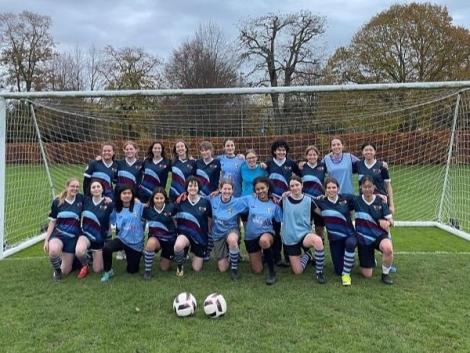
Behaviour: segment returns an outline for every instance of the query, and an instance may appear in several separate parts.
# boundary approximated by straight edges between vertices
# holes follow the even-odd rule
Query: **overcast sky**
[[[337,47],[348,44],[354,33],[374,15],[396,3],[405,3],[410,1],[359,0],[228,0],[107,0],[0,0],[0,12],[19,12],[26,10],[50,16],[53,23],[52,32],[59,49],[65,49],[77,46],[87,48],[93,44],[98,48],[108,44],[116,47],[133,46],[142,47],[164,59],[168,57],[171,51],[192,35],[200,23],[211,21],[221,27],[228,38],[235,39],[240,21],[249,17],[258,17],[272,12],[277,13],[295,12],[304,8],[327,18],[327,28],[323,40],[327,54],[332,53]],[[436,2],[446,6],[455,23],[468,28],[470,24],[470,0],[449,0]]]

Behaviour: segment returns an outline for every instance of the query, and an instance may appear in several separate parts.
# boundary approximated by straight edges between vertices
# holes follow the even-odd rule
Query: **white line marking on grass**
[[[459,252],[441,251],[400,251],[393,253],[396,255],[470,255],[470,252]]]
[[[34,261],[48,259],[48,257],[44,256],[36,256],[34,257],[8,257],[2,260],[0,260],[0,262],[3,261],[23,261],[21,260],[30,261]]]

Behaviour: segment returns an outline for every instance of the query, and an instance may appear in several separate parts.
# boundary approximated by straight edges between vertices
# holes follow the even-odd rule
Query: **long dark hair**
[[[147,151],[146,158],[146,159],[150,161],[153,160],[154,157],[153,148],[155,144],[159,144],[161,146],[162,150],[161,155],[163,159],[166,159],[165,149],[164,144],[158,141],[154,141],[149,147]]]
[[[121,195],[124,191],[129,190],[130,190],[132,194],[132,198],[130,202],[129,211],[133,213],[133,209],[135,202],[135,197],[136,197],[134,188],[132,186],[128,185],[123,185],[119,187],[117,192],[116,193],[115,208],[117,212],[121,212],[124,207],[123,203],[121,199]]]
[[[152,208],[155,206],[154,199],[155,195],[159,193],[163,195],[165,199],[165,203],[168,203],[169,201],[168,195],[167,194],[164,188],[160,186],[159,186],[155,188],[147,204],[148,207]]]

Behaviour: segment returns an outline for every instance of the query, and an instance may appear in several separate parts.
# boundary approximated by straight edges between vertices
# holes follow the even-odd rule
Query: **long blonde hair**
[[[59,206],[63,204],[65,201],[67,194],[67,190],[70,184],[74,181],[75,181],[79,182],[78,178],[74,177],[68,178],[65,184],[65,189],[60,193],[58,197],[59,201]]]

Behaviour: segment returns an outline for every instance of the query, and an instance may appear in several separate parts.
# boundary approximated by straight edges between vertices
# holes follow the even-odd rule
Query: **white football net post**
[[[388,161],[395,197],[397,226],[436,226],[470,240],[470,81],[461,82],[367,85],[179,90],[10,93],[0,93],[0,215],[0,258],[10,255],[42,239],[47,223],[47,216],[53,196],[64,188],[65,179],[74,176],[82,180],[86,163],[99,154],[102,142],[111,141],[116,145],[116,158],[123,158],[122,145],[125,140],[134,140],[140,148],[139,157],[144,158],[147,149],[154,139],[163,142],[168,156],[177,139],[185,139],[194,158],[199,158],[198,145],[203,139],[214,143],[216,154],[221,154],[224,139],[234,139],[238,154],[254,147],[262,162],[270,157],[270,145],[276,139],[283,138],[290,144],[290,158],[301,160],[308,145],[315,144],[323,155],[329,152],[330,139],[340,137],[346,150],[360,157],[360,147],[365,141],[377,145],[377,159]],[[280,106],[274,109],[271,94],[277,94]]]

